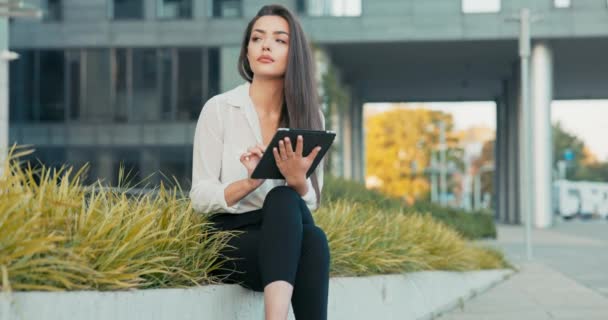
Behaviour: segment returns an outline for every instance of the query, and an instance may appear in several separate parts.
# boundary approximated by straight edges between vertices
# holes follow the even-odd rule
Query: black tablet
[[[336,133],[332,131],[314,130],[301,129],[279,128],[270,142],[258,164],[252,173],[252,178],[257,179],[284,179],[276,164],[272,150],[275,146],[278,150],[279,145],[278,142],[288,136],[295,151],[297,140],[297,136],[301,135],[304,143],[302,156],[308,156],[315,147],[320,146],[321,150],[313,162],[306,175],[307,178],[310,177],[334,141]]]

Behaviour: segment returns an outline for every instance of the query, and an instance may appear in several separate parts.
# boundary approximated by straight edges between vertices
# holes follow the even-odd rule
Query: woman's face
[[[285,73],[287,64],[289,47],[289,26],[286,20],[278,16],[261,16],[253,25],[247,48],[247,56],[251,69],[256,77],[271,77],[269,78],[283,77]]]

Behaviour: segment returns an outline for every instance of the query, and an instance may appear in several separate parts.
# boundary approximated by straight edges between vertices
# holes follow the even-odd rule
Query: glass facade
[[[362,10],[362,4],[361,0],[297,0],[296,7],[299,14],[310,16],[361,16]]]
[[[203,87],[202,71],[203,69],[201,51],[196,49],[180,49],[177,53],[178,60],[177,69],[177,73],[180,75],[177,79],[177,95],[176,118],[180,120],[194,119],[197,115],[197,111],[203,102],[201,99]]]
[[[27,122],[38,121],[38,116],[34,109],[34,98],[35,92],[34,88],[35,64],[35,55],[33,51],[16,51],[20,55],[19,59],[13,60],[9,62],[9,66],[10,70],[9,75],[9,88],[10,92],[9,97],[9,107],[10,105],[9,115],[11,123]]]
[[[110,18],[117,20],[128,19],[143,19],[144,15],[144,0],[109,0],[109,10]]]
[[[80,119],[89,122],[111,122],[113,119],[112,107],[110,101],[111,90],[110,83],[110,49],[87,49],[85,53],[83,66],[85,70],[83,79],[82,80],[84,88],[83,92],[84,100],[80,107],[79,113]]]
[[[159,18],[176,19],[188,19],[192,18],[193,5],[192,0],[157,0],[157,15]]]
[[[11,122],[20,123],[58,122],[123,123],[154,122],[172,120],[192,121],[197,119],[201,107],[208,98],[219,93],[219,50],[215,48],[122,48],[106,49],[33,50],[18,51],[20,58],[10,62],[10,109]]]
[[[187,126],[198,119],[201,107],[210,97],[219,93],[219,48],[112,48],[52,50],[19,50],[20,58],[10,62],[10,124],[32,124],[61,123],[86,128],[88,124],[133,124],[138,125],[131,132],[143,132],[149,122],[151,127],[179,122],[183,123],[184,133],[188,131]],[[160,170],[169,178],[175,177],[181,185],[189,187],[191,171],[191,146],[174,139],[176,145],[169,145],[158,142],[158,146],[154,146],[154,138],[146,138],[147,145],[125,146],[115,140],[114,145],[48,146],[35,146],[36,152],[30,159],[37,164],[39,160],[50,166],[71,165],[79,167],[89,162],[90,170],[85,183],[91,183],[102,177],[106,183],[113,185],[117,184],[118,170],[122,162],[127,171],[131,170],[131,182],[136,183],[147,176]],[[158,176],[148,181],[154,184],[163,178]],[[94,141],[101,137],[94,136],[83,140]],[[94,133],[83,128],[83,134]]]
[[[157,84],[159,79],[156,51],[155,49],[133,49],[131,57],[132,64],[131,68],[132,76],[132,83],[128,84],[132,88],[131,93],[131,102],[132,106],[129,115],[129,121],[141,122],[142,121],[156,121],[160,120],[160,103],[158,96]]]
[[[49,121],[56,122],[65,120],[65,108],[66,104],[65,93],[65,88],[66,70],[65,66],[64,51],[55,50],[38,51],[39,65],[40,70],[39,75],[39,103],[40,121]]]
[[[242,0],[211,0],[212,7],[210,11],[212,17],[242,17]]]
[[[129,103],[128,99],[129,95],[127,86],[128,78],[127,70],[128,62],[127,64],[128,51],[129,49],[120,48],[113,51],[112,60],[113,63],[111,73],[111,80],[113,88],[112,101],[114,116],[114,121],[119,122],[126,122],[128,119],[128,107]]]
[[[62,0],[47,0],[43,2],[43,11],[44,9],[43,17],[44,21],[51,22],[57,21],[61,21],[62,19]]]

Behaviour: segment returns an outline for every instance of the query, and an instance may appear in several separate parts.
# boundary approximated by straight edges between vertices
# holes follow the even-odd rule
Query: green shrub
[[[393,210],[402,210],[409,213],[416,213],[429,214],[438,220],[448,225],[458,232],[467,239],[496,238],[496,230],[494,222],[494,218],[491,211],[485,210],[469,212],[459,209],[442,206],[428,202],[418,202],[411,206],[407,206],[404,202],[399,199],[389,197],[377,191],[366,189],[364,185],[360,183],[339,178],[328,176],[325,180],[325,184],[323,190],[323,195],[327,200],[350,199],[359,203],[370,203],[377,207],[388,211]]]

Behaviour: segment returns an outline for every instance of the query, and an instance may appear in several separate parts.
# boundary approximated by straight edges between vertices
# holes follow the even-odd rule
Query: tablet
[[[315,147],[320,146],[321,149],[306,174],[306,178],[310,177],[334,141],[336,133],[331,131],[283,128],[279,128],[273,137],[258,164],[252,173],[252,178],[257,179],[284,179],[275,162],[274,155],[272,151],[274,147],[279,147],[278,142],[286,137],[289,137],[295,150],[297,142],[297,136],[301,135],[304,143],[302,155],[307,157]]]

